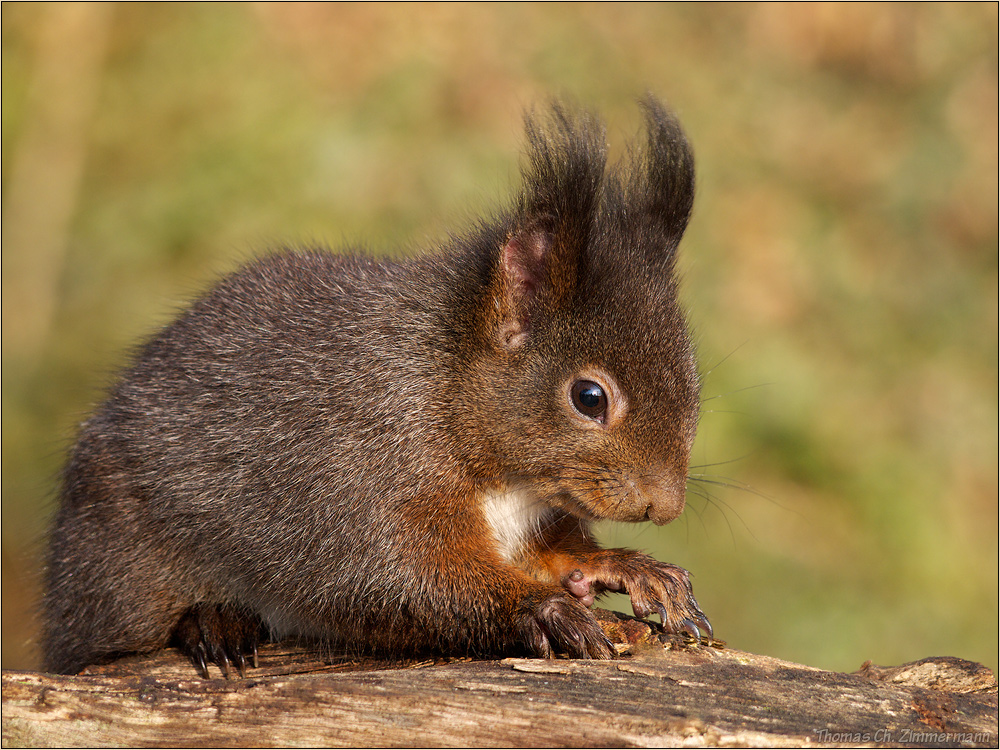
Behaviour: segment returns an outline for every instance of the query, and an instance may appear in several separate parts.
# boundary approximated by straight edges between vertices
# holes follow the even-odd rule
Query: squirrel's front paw
[[[700,629],[710,638],[714,635],[712,626],[694,598],[688,571],[677,566],[661,562],[645,554],[621,550],[608,550],[591,563],[571,572],[564,580],[564,586],[573,594],[575,588],[583,592],[585,585],[592,591],[608,590],[629,594],[636,617],[645,618],[654,613],[659,614],[665,631],[673,633],[686,632],[697,640],[701,638]]]
[[[614,655],[614,648],[591,612],[573,596],[563,591],[556,591],[539,599],[531,598],[524,602],[521,624],[522,636],[531,650],[540,657],[551,658],[554,651],[566,652],[571,658],[611,659]]]
[[[262,625],[256,617],[232,606],[203,603],[191,607],[181,618],[174,631],[174,643],[191,658],[204,678],[209,679],[207,662],[211,661],[219,666],[225,679],[230,679],[230,666],[234,663],[240,676],[245,676],[248,657],[253,668],[258,666],[258,646]]]

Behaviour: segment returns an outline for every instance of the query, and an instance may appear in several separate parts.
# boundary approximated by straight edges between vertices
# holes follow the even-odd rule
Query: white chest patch
[[[538,533],[544,519],[553,513],[553,509],[527,490],[519,488],[515,489],[491,490],[484,493],[482,500],[482,507],[485,519],[497,544],[498,551],[503,559],[508,562],[513,562],[519,555],[528,541]]]

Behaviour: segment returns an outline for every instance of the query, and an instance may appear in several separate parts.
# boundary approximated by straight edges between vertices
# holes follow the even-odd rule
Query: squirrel
[[[179,646],[206,678],[209,662],[244,675],[263,638],[303,637],[346,649],[451,655],[526,655],[608,659],[616,653],[589,607],[606,590],[627,593],[638,618],[659,614],[665,633],[713,634],[693,595],[688,571],[629,549],[601,549],[590,530],[597,519],[666,524],[681,515],[700,402],[699,376],[684,313],[678,304],[675,258],[693,206],[693,155],[676,117],[650,95],[644,98],[646,142],[609,166],[604,125],[592,114],[554,102],[540,114],[527,114],[521,190],[506,207],[434,253],[389,261],[358,254],[284,248],[250,263],[222,280],[141,346],[93,415],[82,424],[63,475],[59,508],[52,525],[43,606],[43,647],[46,670],[65,674],[127,654]]]

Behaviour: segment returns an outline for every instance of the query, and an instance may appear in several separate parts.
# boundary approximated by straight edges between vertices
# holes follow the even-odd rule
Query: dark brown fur
[[[555,106],[543,120],[530,119],[523,191],[509,209],[437,254],[397,263],[322,252],[277,252],[227,277],[144,345],[95,414],[82,427],[68,464],[49,554],[44,643],[47,668],[72,673],[92,662],[178,643],[200,663],[241,661],[254,651],[261,624],[274,635],[297,634],[347,648],[489,653],[566,651],[574,656],[611,657],[611,648],[586,605],[602,590],[627,590],[639,615],[660,613],[668,630],[708,629],[683,570],[627,550],[600,550],[587,529],[592,519],[666,522],[679,515],[698,408],[698,380],[685,322],[675,297],[674,258],[693,198],[693,163],[681,129],[657,102],[646,100],[648,144],[615,170],[606,168],[603,130],[594,119]],[[509,491],[540,504],[532,531],[510,550],[497,541],[498,511],[484,511],[484,497]],[[608,375],[615,385],[604,423],[581,418],[565,395],[567,382]]]

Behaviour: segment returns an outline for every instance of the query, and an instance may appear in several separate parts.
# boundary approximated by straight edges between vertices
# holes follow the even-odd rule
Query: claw
[[[707,618],[703,613],[699,612],[696,617],[695,622],[701,630],[705,632],[709,640],[714,639],[714,632],[711,624]]]
[[[681,623],[681,631],[688,634],[695,640],[700,642],[701,638],[701,634],[697,624],[690,619],[686,618]]]
[[[662,602],[656,602],[655,605],[661,620],[661,626],[664,632],[669,632],[670,625],[667,611]]]
[[[536,653],[543,659],[553,659],[553,652],[548,637],[543,633],[539,633],[536,641],[534,645]]]
[[[209,679],[209,674],[206,659],[207,654],[203,644],[198,644],[194,654],[196,665],[201,675],[205,679]]]
[[[223,675],[224,679],[228,680],[231,679],[230,672],[230,661],[225,652],[222,652],[217,660]]]
[[[252,660],[251,663],[254,669],[258,668],[258,649],[256,643],[253,646]]]
[[[234,657],[235,665],[240,678],[245,678],[246,666],[247,666],[245,657],[241,651],[237,651]]]

